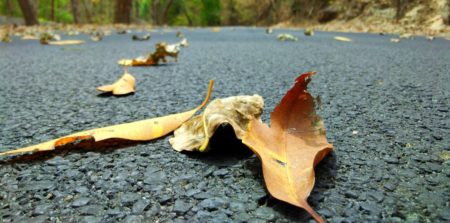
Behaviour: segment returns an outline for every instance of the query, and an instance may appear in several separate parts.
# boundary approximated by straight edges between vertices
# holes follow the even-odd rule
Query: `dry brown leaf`
[[[174,131],[174,137],[168,140],[175,150],[180,151],[191,151],[198,150],[202,152],[206,150],[209,140],[218,127],[223,124],[228,124],[232,126],[237,137],[240,138],[244,135],[249,121],[255,118],[258,119],[263,111],[263,105],[264,103],[262,97],[258,95],[251,96],[236,96],[220,99],[216,99],[207,106],[201,115],[198,115],[183,124],[181,127]]]
[[[316,114],[314,107],[314,99],[306,90],[310,77],[314,72],[303,74],[297,78],[296,82],[293,88],[288,91],[282,100],[271,114],[271,128],[257,119],[252,120],[249,125],[248,130],[243,138],[243,143],[256,153],[262,162],[264,179],[269,192],[274,197],[304,209],[312,215],[317,222],[325,222],[307,203],[307,199],[314,185],[314,166],[318,163],[332,150],[333,146],[326,141],[325,130],[322,120]]]
[[[351,42],[352,40],[346,37],[339,36],[335,36],[334,39],[339,41],[346,42]]]
[[[154,53],[150,53],[147,57],[140,57],[133,59],[122,59],[118,61],[118,64],[124,66],[149,66],[158,64],[160,61],[167,62],[166,57],[167,56],[174,58],[175,62],[177,61],[178,55],[181,47],[187,47],[188,45],[187,41],[188,40],[184,39],[179,42],[180,43],[172,44],[168,45],[167,43],[163,42],[161,42],[154,45],[156,49]]]
[[[161,117],[144,120],[128,123],[79,132],[53,140],[39,144],[23,148],[0,153],[0,156],[18,154],[28,152],[49,151],[54,150],[66,145],[72,145],[85,140],[93,140],[97,142],[108,139],[118,139],[138,141],[146,141],[158,138],[168,134],[178,128],[183,123],[190,119],[196,112],[206,105],[210,97],[213,85],[213,81],[211,79],[207,94],[201,105],[191,110],[184,112]]]
[[[106,85],[97,87],[96,89],[103,92],[112,92],[112,94],[117,95],[123,95],[135,92],[135,82],[136,82],[134,77],[126,71],[125,72],[121,78],[112,84],[110,85]]]
[[[62,40],[60,41],[49,41],[48,44],[51,45],[74,45],[81,44],[85,43],[85,41],[79,40]]]

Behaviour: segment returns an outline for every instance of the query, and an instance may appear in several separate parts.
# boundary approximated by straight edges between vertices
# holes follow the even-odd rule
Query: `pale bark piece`
[[[85,43],[85,41],[81,40],[62,40],[60,41],[50,41],[49,40],[48,45],[59,45],[57,46],[64,45],[76,45]]]
[[[134,77],[130,74],[126,72],[125,72],[121,78],[112,84],[110,85],[106,85],[98,87],[96,89],[103,92],[112,92],[112,94],[117,95],[122,95],[129,94],[135,92],[135,86],[136,82]]]
[[[158,138],[166,135],[177,129],[182,124],[188,120],[199,110],[206,105],[210,97],[213,85],[213,81],[210,82],[207,94],[203,102],[197,107],[191,110],[185,112],[144,120],[128,123],[111,126],[79,132],[53,140],[39,144],[30,146],[23,148],[0,153],[0,156],[17,154],[29,152],[48,151],[54,150],[69,144],[76,144],[81,141],[86,140],[93,140],[97,142],[108,139],[120,139],[138,141],[146,141]]]
[[[325,222],[307,203],[307,199],[314,185],[315,178],[314,173],[314,166],[319,162],[332,150],[333,146],[327,142],[325,134],[325,129],[322,121],[315,111],[314,106],[314,99],[306,90],[307,85],[313,72],[309,72],[298,77],[293,89],[289,90],[282,100],[271,114],[271,128],[257,119],[252,120],[249,124],[248,130],[242,139],[244,144],[256,153],[262,162],[264,179],[269,192],[274,197],[304,209],[312,215],[317,222]]]
[[[340,36],[335,36],[334,39],[338,41],[345,42],[350,42],[353,41],[349,38]]]
[[[232,126],[237,137],[240,138],[244,135],[250,120],[259,119],[263,111],[264,102],[262,97],[258,95],[251,96],[236,96],[220,99],[216,99],[209,104],[205,109],[202,114],[198,115],[186,122],[178,129],[174,133],[174,137],[168,140],[175,151],[193,151],[197,150],[203,152],[206,150],[209,140],[220,125],[224,124],[228,124]]]

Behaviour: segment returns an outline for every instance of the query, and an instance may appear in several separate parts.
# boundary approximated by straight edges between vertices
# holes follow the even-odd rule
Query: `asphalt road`
[[[428,41],[422,37],[391,44],[389,35],[329,33],[318,32],[312,37],[305,37],[300,30],[276,30],[270,35],[257,28],[222,28],[219,33],[207,29],[183,30],[191,45],[181,51],[179,62],[155,67],[130,68],[129,72],[137,78],[136,94],[125,97],[100,97],[94,87],[113,82],[123,73],[116,60],[147,54],[158,41],[176,42],[175,32],[153,32],[149,42],[133,42],[130,34],[106,36],[102,42],[91,42],[87,36],[69,37],[87,40],[87,44],[61,47],[40,45],[37,41],[22,41],[15,38],[11,44],[0,43],[0,152],[48,140],[81,130],[165,115],[193,108],[202,101],[209,79],[215,79],[214,98],[246,94],[260,94],[265,100],[264,120],[269,121],[269,114],[300,73],[312,70],[318,71],[310,86],[311,93],[321,96],[322,106],[319,112],[326,124],[328,140],[335,145],[335,151],[316,168],[316,185],[308,201],[328,222],[450,222],[449,106],[450,102],[450,41],[442,39]],[[270,197],[265,188],[258,159],[230,134],[230,129],[224,128],[214,138],[211,152],[207,154],[179,153],[171,149],[167,137],[155,141],[104,151],[76,151],[52,154],[53,158],[37,157],[27,161],[10,162],[3,157],[0,169],[0,222],[266,222],[307,222],[312,220],[305,211]],[[277,42],[275,35],[285,31],[299,37],[299,42]],[[339,42],[332,38],[337,35],[349,37],[354,42]]]

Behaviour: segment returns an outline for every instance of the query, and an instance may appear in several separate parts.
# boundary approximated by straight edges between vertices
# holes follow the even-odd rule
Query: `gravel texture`
[[[321,96],[322,106],[319,112],[324,119],[329,140],[336,150],[316,168],[316,185],[308,201],[328,222],[450,222],[450,176],[449,144],[450,66],[450,42],[443,39],[428,41],[421,37],[396,43],[389,42],[390,36],[316,32],[314,37],[304,37],[301,30],[275,30],[272,36],[257,28],[223,28],[217,34],[209,29],[183,30],[191,45],[182,51],[178,62],[154,67],[130,68],[129,72],[137,78],[136,94],[124,97],[99,96],[95,89],[99,85],[111,83],[121,76],[122,72],[116,60],[145,54],[158,41],[176,42],[175,32],[156,31],[149,42],[133,42],[130,35],[110,35],[100,42],[91,42],[87,36],[69,37],[87,39],[87,44],[72,46],[44,46],[35,41],[22,41],[15,38],[11,44],[0,43],[0,151],[8,150],[48,140],[77,131],[185,111],[198,105],[203,99],[209,79],[216,80],[213,97],[223,97],[244,94],[260,94],[265,100],[264,120],[269,121],[269,114],[300,73],[311,70],[318,72],[310,86],[312,94]],[[305,211],[270,197],[265,189],[259,160],[235,138],[230,128],[221,128],[211,142],[212,152],[205,154],[179,153],[171,149],[167,138],[100,151],[74,151],[16,160],[9,161],[3,157],[0,168],[0,222],[235,222],[308,222],[313,220]],[[299,42],[277,42],[276,34],[286,32],[299,37]],[[336,34],[354,39],[349,43],[332,40]]]

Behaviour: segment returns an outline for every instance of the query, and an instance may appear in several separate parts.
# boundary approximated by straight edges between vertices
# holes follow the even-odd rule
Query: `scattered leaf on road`
[[[95,31],[91,37],[91,40],[97,42],[102,40],[104,36],[104,33],[100,31],[97,31],[96,33]]]
[[[49,33],[42,33],[40,36],[40,43],[46,45],[44,44],[49,44],[50,41],[60,41],[61,37],[57,34]]]
[[[310,28],[306,28],[308,29],[305,29],[304,34],[306,36],[313,36],[314,34],[314,30]]]
[[[147,34],[143,36],[134,35],[132,36],[132,40],[137,41],[145,41],[150,40],[151,36],[150,34]]]
[[[205,109],[202,114],[198,115],[186,122],[174,132],[174,138],[168,139],[174,150],[181,151],[192,151],[197,150],[204,152],[206,149],[210,139],[218,127],[223,124],[228,124],[232,126],[237,137],[241,138],[245,132],[248,124],[250,120],[259,118],[263,111],[263,105],[264,103],[262,97],[258,95],[251,96],[236,96],[213,100]]]
[[[298,38],[293,36],[294,35],[283,33],[285,34],[279,34],[277,37],[278,40],[281,41],[298,41]]]
[[[180,38],[184,38],[184,34],[180,31],[177,31],[176,33],[176,37]]]
[[[129,94],[135,92],[135,82],[136,82],[134,77],[126,71],[125,72],[121,78],[114,83],[110,85],[106,85],[97,87],[96,89],[103,92],[112,92],[112,94],[117,95],[124,95]]]
[[[12,42],[12,40],[11,35],[7,32],[3,34],[2,33],[1,40],[3,42],[8,43]]]
[[[307,91],[307,85],[313,72],[303,74],[297,78],[296,82],[293,88],[289,90],[282,100],[271,114],[271,128],[257,119],[252,120],[249,124],[249,128],[243,138],[243,143],[251,148],[258,156],[262,162],[264,179],[269,192],[274,197],[304,209],[312,215],[317,222],[325,222],[307,203],[307,199],[314,185],[314,166],[319,163],[334,147],[326,141],[325,129],[322,121],[315,111],[314,106],[314,99]]]
[[[80,132],[39,144],[19,149],[4,152],[0,152],[0,156],[18,154],[28,152],[49,151],[61,148],[65,146],[76,145],[81,142],[91,140],[89,141],[99,142],[108,139],[118,139],[138,141],[146,141],[158,138],[166,135],[178,128],[182,124],[188,120],[199,110],[206,105],[210,97],[213,86],[213,82],[211,79],[207,94],[203,102],[197,107],[191,110],[185,112],[139,121],[100,128]]]
[[[213,32],[219,32],[222,30],[218,27],[214,27],[210,30]]]
[[[396,43],[400,42],[400,39],[398,38],[392,38],[391,37],[390,42]]]
[[[85,43],[85,41],[79,40],[63,40],[59,41],[49,41],[48,44],[51,45],[76,45]]]
[[[124,66],[149,66],[158,64],[160,61],[167,62],[166,56],[168,56],[174,58],[175,62],[177,61],[179,52],[181,47],[187,47],[188,45],[187,41],[188,40],[184,39],[179,42],[180,43],[172,44],[168,45],[167,43],[163,42],[161,42],[154,45],[156,49],[154,53],[150,53],[147,57],[143,57],[143,56],[133,59],[122,59],[118,61],[118,64]]]
[[[334,39],[339,41],[346,42],[351,42],[352,40],[346,37],[339,36],[335,36]]]

